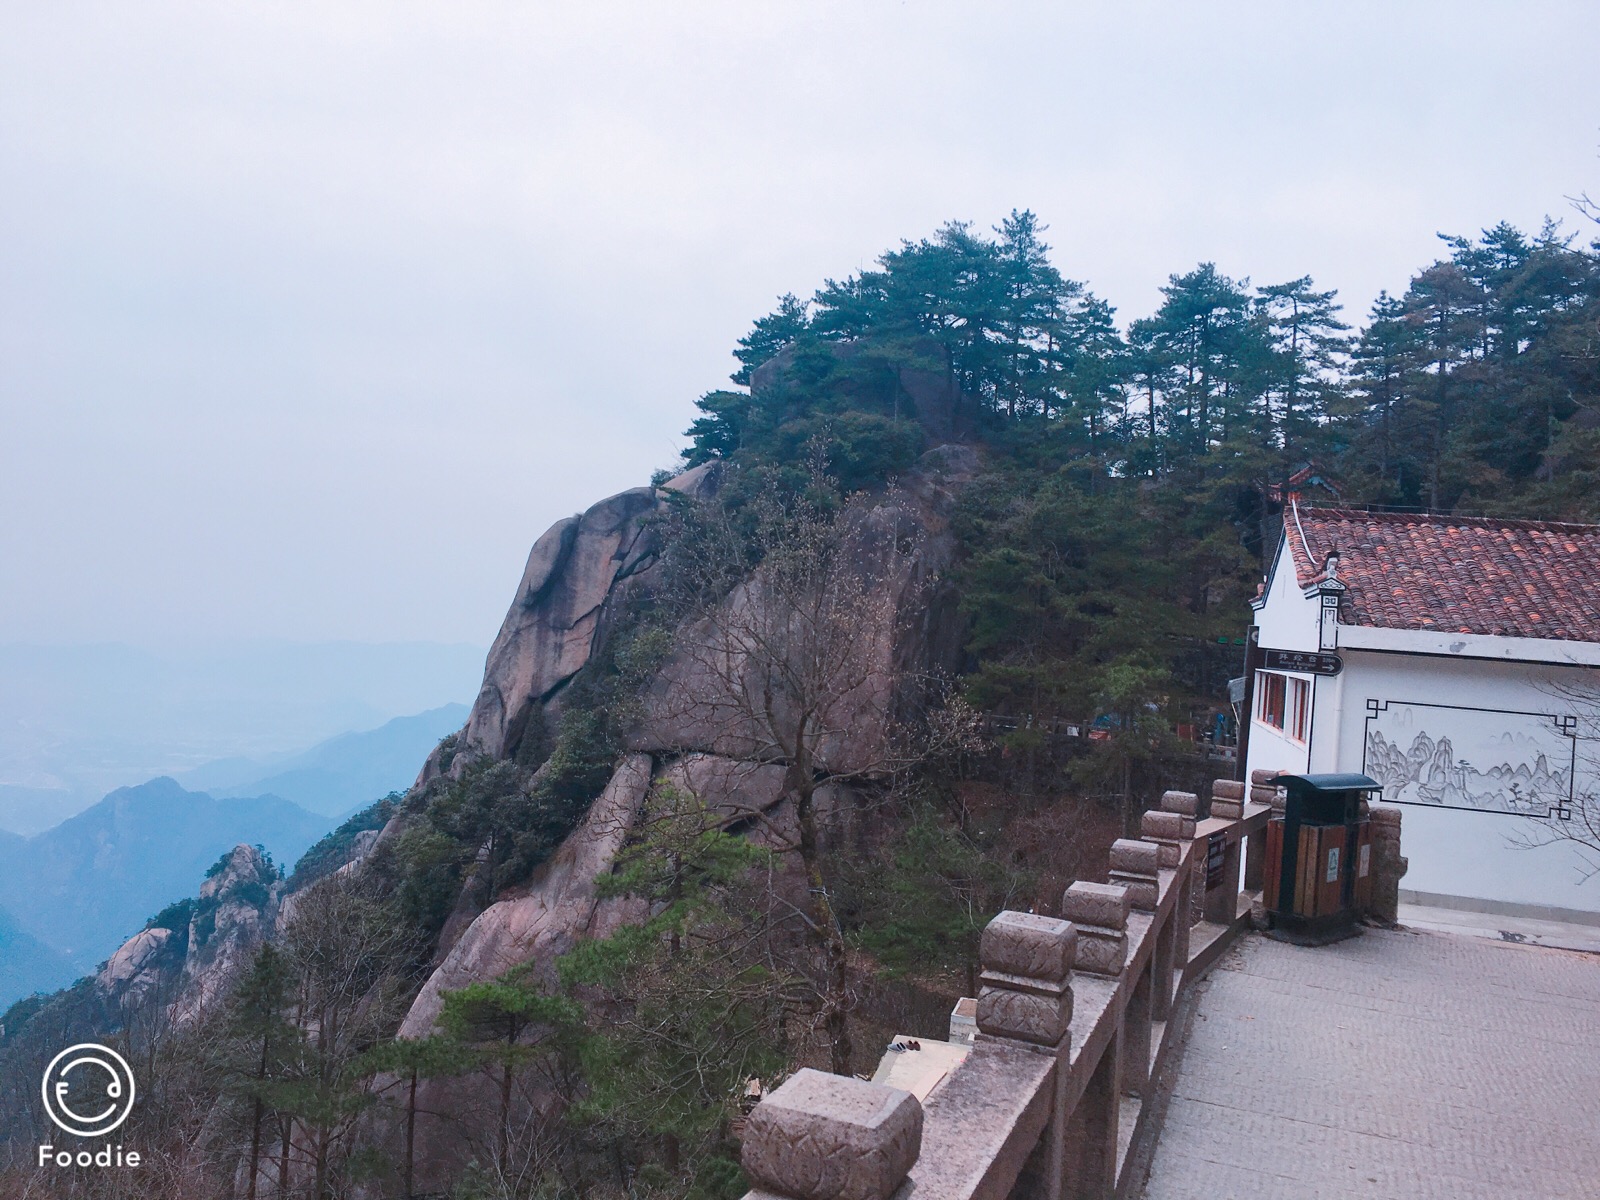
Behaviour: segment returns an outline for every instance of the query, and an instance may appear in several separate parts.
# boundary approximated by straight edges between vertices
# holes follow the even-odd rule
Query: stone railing
[[[967,1058],[921,1103],[907,1091],[802,1069],[753,1111],[745,1132],[743,1162],[753,1188],[745,1200],[971,1200],[1105,1198],[1128,1186],[1130,1161],[1150,1110],[1145,1101],[1173,1043],[1168,1019],[1178,994],[1202,974],[1250,920],[1250,892],[1259,889],[1272,788],[1217,781],[1208,818],[1200,819],[1196,795],[1168,791],[1159,809],[1144,814],[1141,839],[1121,839],[1112,846],[1108,884],[1077,882],[1064,893],[1060,918],[1012,912],[999,913],[982,934],[976,1041]]]

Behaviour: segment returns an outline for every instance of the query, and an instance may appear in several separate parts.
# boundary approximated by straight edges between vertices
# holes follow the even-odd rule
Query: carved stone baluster
[[[1118,839],[1111,845],[1109,879],[1112,884],[1125,886],[1128,890],[1131,905],[1134,909],[1150,912],[1157,908],[1160,858],[1160,848],[1156,843],[1129,839]]]
[[[913,1189],[906,1179],[920,1152],[924,1110],[914,1096],[898,1089],[803,1068],[767,1097],[751,1112],[743,1138],[742,1165],[753,1186],[744,1200],[906,1200]]]
[[[985,929],[980,940],[981,984],[976,1006],[979,1038],[997,1038],[1053,1052],[1065,1046],[1072,1014],[1070,972],[1075,953],[1076,931],[1069,921],[1032,914],[1007,911],[997,915]]]
[[[1070,921],[1030,914],[1007,911],[999,913],[984,930],[980,941],[981,985],[977,1002],[978,1042],[1000,1042],[1055,1056],[1057,1064],[1052,1090],[1051,1115],[1045,1131],[1045,1187],[1042,1200],[1060,1200],[1067,1170],[1065,1094],[1067,1085],[1073,998],[1070,980],[1078,933]]]
[[[1210,816],[1227,819],[1240,819],[1243,815],[1243,806],[1245,795],[1245,785],[1242,781],[1222,779],[1213,781]]]
[[[1164,1021],[1170,1009],[1174,982],[1174,968],[1186,962],[1188,950],[1188,926],[1191,895],[1187,874],[1179,875],[1176,888],[1178,894],[1169,914],[1156,932],[1151,1002],[1153,1020]],[[1158,844],[1161,868],[1186,871],[1192,868],[1186,863],[1187,853],[1195,835],[1196,817],[1180,811],[1161,810],[1144,813],[1142,823],[1143,840]]]
[[[1078,971],[1099,976],[1115,978],[1120,975],[1126,963],[1128,947],[1126,930],[1131,904],[1128,891],[1124,886],[1080,881],[1071,885],[1064,893],[1061,910],[1063,917],[1072,923],[1076,932],[1076,951],[1073,967]]]

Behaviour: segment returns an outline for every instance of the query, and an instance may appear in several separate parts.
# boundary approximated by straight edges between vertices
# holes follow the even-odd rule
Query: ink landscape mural
[[[1568,811],[1572,800],[1576,742],[1573,718],[1546,714],[1498,711],[1416,703],[1369,701],[1364,771],[1384,785],[1385,801],[1496,812],[1544,818]]]

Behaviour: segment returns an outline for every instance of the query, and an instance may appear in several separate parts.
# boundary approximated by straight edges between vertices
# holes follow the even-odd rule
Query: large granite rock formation
[[[170,929],[154,928],[144,930],[130,938],[105,964],[95,978],[97,990],[125,1012],[137,1011],[148,1001],[172,986],[183,964],[181,935]]]
[[[537,870],[531,882],[480,913],[425,984],[405,1018],[398,1036],[416,1039],[430,1034],[442,1006],[442,993],[476,981],[492,979],[520,964],[536,960],[549,965],[591,927],[601,906],[594,879],[607,869],[628,835],[651,780],[651,757],[634,753],[624,759],[578,829],[569,835],[555,855]]]
[[[630,746],[661,755],[702,752],[745,761],[775,761],[788,756],[775,732],[794,724],[783,708],[797,698],[783,687],[775,697],[760,676],[788,656],[781,676],[816,675],[800,688],[806,703],[827,699],[812,715],[821,728],[815,766],[831,775],[854,776],[887,773],[899,752],[892,743],[894,725],[932,677],[956,665],[960,635],[939,577],[955,556],[949,518],[955,491],[976,472],[976,455],[967,447],[943,447],[928,454],[902,486],[874,502],[847,509],[843,561],[822,589],[836,594],[797,623],[788,612],[773,612],[763,568],[738,585],[715,613],[680,629],[676,650],[646,692],[643,718],[630,736]],[[819,636],[807,627],[840,622],[850,628]]]
[[[667,490],[701,498],[715,489],[716,471],[709,463],[678,476],[660,488],[636,488],[600,501],[582,514],[559,521],[534,543],[512,604],[489,653],[483,683],[454,751],[463,763],[476,753],[502,758],[514,755],[535,711],[551,703],[599,647],[612,619],[622,611],[638,580],[656,563],[660,544],[651,520],[664,510]],[[426,782],[441,771],[437,752],[425,765],[419,782]]]
[[[182,972],[181,989],[168,1012],[173,1025],[182,1027],[224,1000],[235,982],[244,974],[255,954],[274,927],[284,885],[256,848],[240,844],[230,852],[221,871],[203,882],[189,929],[187,953]]]
[[[698,668],[692,653],[672,656],[647,693],[643,717],[629,738],[632,753],[624,760],[582,824],[527,886],[478,913],[468,905],[446,939],[439,964],[404,1020],[401,1036],[426,1037],[439,1013],[441,992],[495,976],[531,958],[553,958],[612,910],[596,904],[592,878],[606,868],[623,841],[657,768],[674,785],[695,794],[727,822],[776,847],[791,843],[793,818],[781,806],[783,771],[759,733],[726,718],[730,706],[717,697],[718,680]],[[581,516],[561,521],[536,542],[514,602],[487,661],[484,683],[455,755],[510,756],[532,714],[550,701],[590,658],[658,557],[659,545],[649,519],[666,504],[661,489],[636,489],[600,502]],[[857,631],[858,650],[869,659],[858,694],[849,697],[821,751],[821,768],[844,775],[867,773],[888,757],[885,746],[898,703],[894,680],[915,679],[956,663],[962,639],[951,596],[937,581],[954,556],[949,520],[958,490],[979,470],[973,449],[950,444],[931,450],[899,488],[856,513],[850,537],[854,564],[883,594],[878,626]],[[715,487],[715,469],[701,466],[664,485],[697,499]],[[823,818],[847,808],[842,788],[829,785],[817,795]],[[746,584],[728,599],[731,606],[759,603],[760,589]],[[424,782],[442,769],[437,758],[424,770]]]

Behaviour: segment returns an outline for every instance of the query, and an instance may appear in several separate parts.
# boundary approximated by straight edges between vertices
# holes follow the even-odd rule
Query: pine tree
[[[1273,445],[1282,450],[1286,467],[1306,457],[1327,418],[1330,394],[1334,391],[1349,343],[1345,335],[1350,327],[1338,318],[1337,291],[1315,291],[1309,275],[1286,283],[1257,288],[1256,308],[1265,318],[1272,351],[1269,384],[1262,399]]]
[[[274,1080],[281,1074],[284,1060],[299,1041],[299,1030],[284,1017],[291,999],[291,977],[288,963],[271,943],[261,947],[229,1001],[228,1032],[241,1042],[247,1059],[237,1065],[233,1085],[250,1104],[250,1136],[247,1163],[247,1200],[256,1200],[264,1123],[269,1112]]]
[[[449,1036],[436,1035],[419,1039],[394,1038],[379,1043],[368,1050],[362,1057],[358,1073],[369,1076],[380,1073],[394,1074],[405,1091],[404,1112],[404,1147],[401,1175],[403,1200],[412,1200],[414,1194],[417,1099],[419,1083],[423,1080],[459,1074],[468,1068],[471,1059],[461,1044]]]
[[[474,982],[461,989],[444,993],[439,1023],[449,1037],[462,1046],[473,1047],[478,1063],[496,1073],[499,1094],[495,1166],[504,1172],[510,1163],[510,1138],[515,1079],[527,1064],[556,1050],[582,1025],[582,1011],[574,1001],[545,989],[534,974],[537,964],[525,963],[491,981]]]

